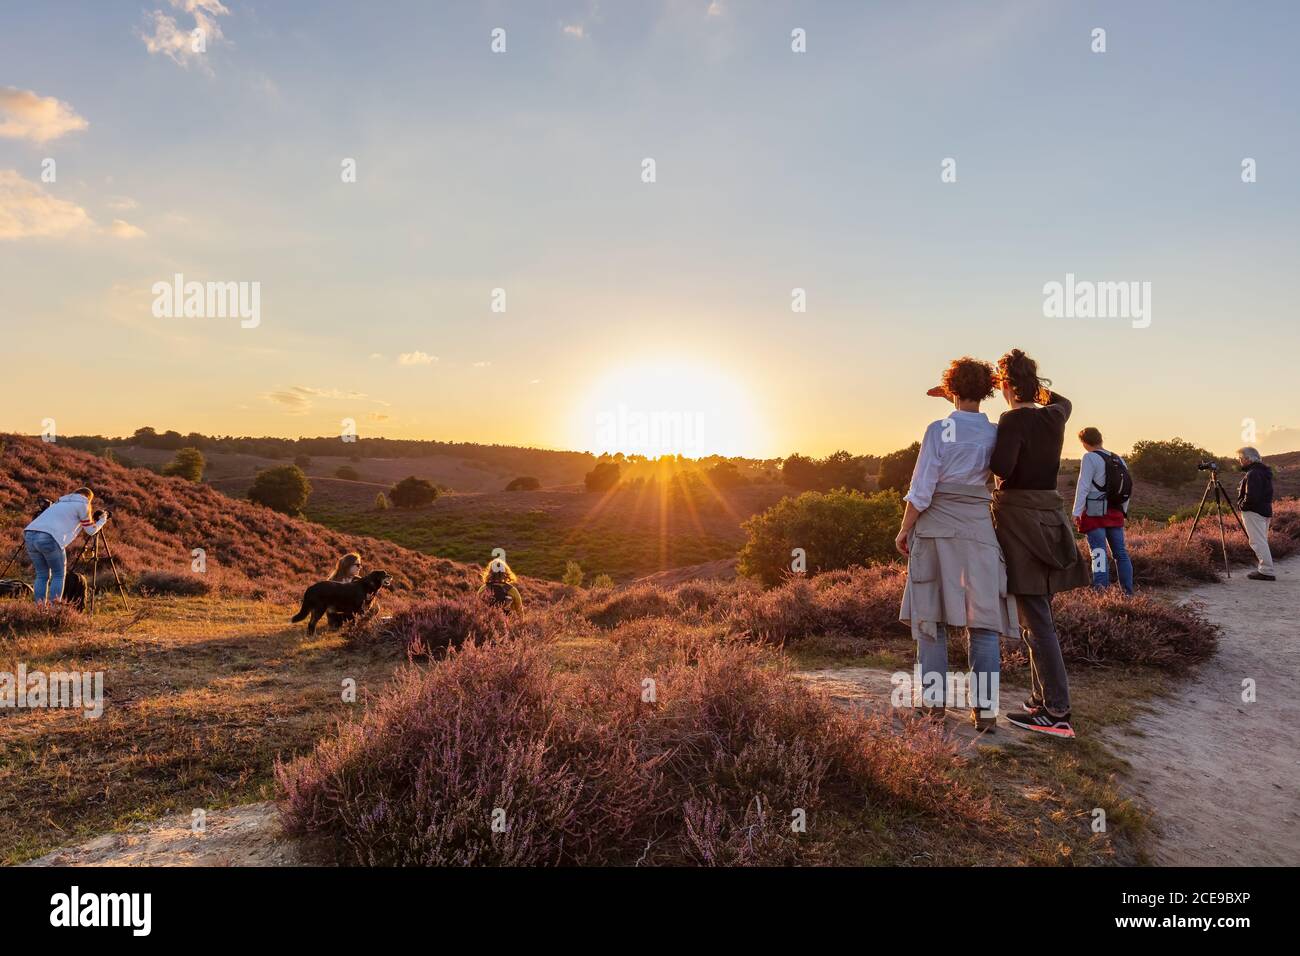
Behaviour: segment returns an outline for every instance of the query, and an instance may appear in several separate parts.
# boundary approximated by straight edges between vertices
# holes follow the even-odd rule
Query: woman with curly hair
[[[989,465],[996,438],[996,427],[978,408],[994,391],[993,370],[988,363],[965,357],[954,360],[930,395],[949,399],[956,408],[946,417],[930,424],[925,431],[907,496],[904,517],[894,545],[908,560],[908,573],[899,619],[910,626],[917,645],[917,677],[922,689],[922,714],[939,717],[944,713],[948,683],[947,635],[954,627],[968,632],[972,720],[979,731],[992,731],[996,724],[1000,662],[1000,635],[1015,635],[1016,607],[1006,590],[1006,568],[990,514]]]
[[[1073,409],[1068,399],[1048,389],[1050,382],[1038,376],[1037,363],[1017,348],[1005,354],[998,362],[998,382],[1009,408],[1000,418],[990,467],[999,480],[992,504],[994,525],[1007,563],[1008,589],[1015,597],[1030,665],[1031,695],[1023,710],[1006,714],[1014,726],[1060,737],[1074,737],[1067,675],[1052,614],[1051,595],[1091,584],[1090,563],[1078,548],[1057,484],[1066,423]]]
[[[481,573],[481,585],[477,593],[481,599],[493,606],[508,608],[516,613],[521,613],[523,609],[522,597],[516,585],[517,577],[504,558],[493,558]]]

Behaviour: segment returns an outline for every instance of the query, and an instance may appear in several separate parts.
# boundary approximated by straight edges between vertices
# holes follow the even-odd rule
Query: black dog
[[[70,570],[66,572],[62,597],[64,602],[70,604],[80,611],[84,611],[86,598],[88,593],[88,588],[86,576],[80,572]]]
[[[311,585],[305,592],[300,610],[291,620],[296,623],[308,618],[308,635],[314,635],[319,618],[328,613],[331,625],[336,627],[353,619],[363,612],[370,610],[380,588],[392,586],[392,579],[384,570],[376,570],[352,582],[340,582],[324,581]]]

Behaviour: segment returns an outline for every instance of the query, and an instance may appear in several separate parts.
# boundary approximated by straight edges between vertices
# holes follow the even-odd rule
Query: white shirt
[[[1103,499],[1107,497],[1105,489],[1106,481],[1104,456],[1096,452],[1087,452],[1082,456],[1072,512],[1076,518],[1084,514],[1086,499]],[[1123,503],[1123,511],[1127,514],[1128,502]],[[1114,456],[1122,462],[1122,457]]]
[[[997,427],[984,413],[955,410],[946,418],[933,422],[927,427],[914,470],[909,491],[904,499],[923,512],[930,505],[936,485],[941,481],[967,485],[985,485],[990,477],[989,464],[996,439]]]
[[[102,517],[97,523],[91,520],[89,499],[79,494],[70,494],[62,497],[50,506],[26,526],[25,531],[38,531],[47,533],[64,548],[71,544],[83,529],[91,536],[99,531],[107,519]]]

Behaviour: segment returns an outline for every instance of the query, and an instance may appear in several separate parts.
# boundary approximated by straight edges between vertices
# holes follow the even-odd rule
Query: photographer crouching
[[[99,532],[109,518],[108,511],[92,512],[93,491],[86,487],[82,487],[50,504],[25,528],[24,539],[26,550],[34,569],[34,590],[36,604],[52,602],[62,598],[67,567],[66,549],[84,530],[89,537]]]
[[[1272,513],[1273,491],[1273,479],[1272,470],[1262,462],[1260,454],[1255,448],[1247,446],[1239,449],[1236,454],[1240,466],[1244,473],[1238,488],[1238,505],[1250,544],[1258,560],[1258,569],[1247,574],[1251,580],[1276,581],[1271,551],[1268,541],[1268,532]]]

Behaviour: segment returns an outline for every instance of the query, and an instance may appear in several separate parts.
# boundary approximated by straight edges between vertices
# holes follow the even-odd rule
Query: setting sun
[[[574,447],[599,453],[641,454],[651,458],[672,453],[691,457],[752,454],[764,444],[763,429],[751,395],[731,375],[714,366],[669,360],[647,361],[614,369],[597,379],[574,412],[572,436]]]

